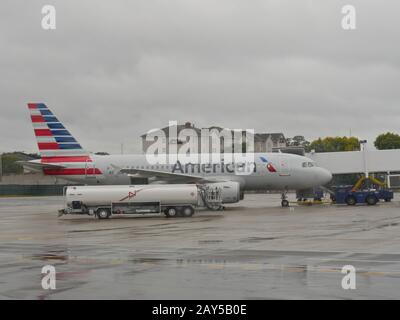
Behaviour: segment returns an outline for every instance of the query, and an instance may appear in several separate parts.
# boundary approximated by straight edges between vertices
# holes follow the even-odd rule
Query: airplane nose
[[[332,176],[331,172],[323,168],[320,168],[319,179],[320,177],[320,185],[324,185],[331,181],[332,177]]]

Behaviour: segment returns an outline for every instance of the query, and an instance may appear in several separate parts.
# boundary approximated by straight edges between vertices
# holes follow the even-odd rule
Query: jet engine
[[[243,199],[243,192],[241,192],[239,182],[231,181],[227,182],[221,182],[209,183],[204,185],[207,189],[208,187],[209,192],[215,190],[215,192],[221,192],[221,197],[222,203],[234,203],[238,202]]]

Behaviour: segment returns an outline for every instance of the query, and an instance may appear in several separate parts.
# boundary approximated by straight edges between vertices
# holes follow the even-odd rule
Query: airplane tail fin
[[[87,151],[83,149],[77,141],[47,107],[44,103],[28,103],[28,107],[31,115],[31,120],[34,128],[34,132],[36,137],[40,154],[43,159],[55,158],[56,159],[68,158],[72,159],[81,160],[89,155]]]

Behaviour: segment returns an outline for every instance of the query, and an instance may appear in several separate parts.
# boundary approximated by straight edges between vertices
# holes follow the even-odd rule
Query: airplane
[[[28,103],[28,105],[41,159],[20,162],[27,170],[41,172],[45,175],[52,176],[76,183],[88,185],[119,185],[142,184],[137,181],[146,181],[143,183],[194,183],[198,184],[217,183],[236,183],[242,195],[245,190],[273,190],[282,191],[282,206],[289,206],[286,195],[288,190],[302,190],[324,185],[332,179],[332,174],[327,170],[317,166],[315,162],[309,158],[299,155],[283,153],[256,153],[252,154],[254,161],[248,174],[239,174],[239,169],[244,165],[236,162],[228,163],[223,162],[204,164],[187,162],[179,160],[174,163],[162,163],[150,164],[145,155],[95,155],[85,150],[49,109],[44,103]]]

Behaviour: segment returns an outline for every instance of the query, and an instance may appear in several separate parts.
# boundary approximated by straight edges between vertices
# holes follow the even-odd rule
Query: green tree
[[[312,141],[309,147],[310,150],[314,150],[317,152],[330,152],[349,151],[353,151],[360,150],[360,146],[359,139],[355,137],[326,137],[324,138],[319,138],[316,140]]]
[[[379,150],[392,149],[400,149],[400,135],[394,133],[388,132],[387,133],[381,134],[377,136],[375,141],[374,143],[375,147]]]
[[[304,147],[305,151],[308,152],[309,150],[310,142],[306,140],[304,136],[300,135],[297,135],[292,138],[287,138],[286,141],[287,146],[299,146]]]
[[[21,160],[16,154],[12,153],[4,153],[2,156],[2,164],[3,174],[19,174],[23,173],[23,167],[19,164],[15,162]]]

